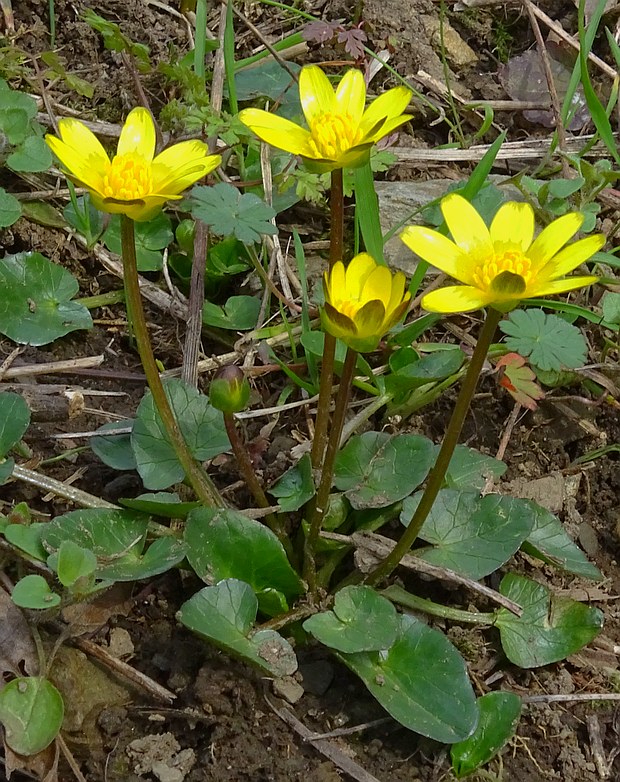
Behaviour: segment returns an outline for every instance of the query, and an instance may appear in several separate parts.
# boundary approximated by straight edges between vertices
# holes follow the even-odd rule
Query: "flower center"
[[[108,171],[104,178],[103,191],[105,197],[120,201],[140,200],[151,191],[151,174],[150,163],[132,153],[127,155],[118,155],[113,158]]]
[[[477,287],[484,290],[491,290],[499,294],[503,294],[509,297],[523,293],[532,277],[531,263],[529,259],[518,251],[507,251],[500,255],[495,255],[477,266],[473,274],[473,279]]]
[[[316,154],[326,159],[336,159],[359,143],[362,135],[358,128],[354,126],[352,118],[349,114],[334,114],[326,113],[316,118],[310,125],[311,137],[310,143]]]

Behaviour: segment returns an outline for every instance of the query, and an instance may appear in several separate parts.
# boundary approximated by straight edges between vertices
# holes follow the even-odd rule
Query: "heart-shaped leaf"
[[[0,692],[0,720],[4,727],[6,742],[13,751],[21,755],[34,755],[46,748],[59,733],[64,717],[64,706],[62,697],[56,688],[44,677],[20,677],[9,682]]]
[[[6,256],[0,261],[0,332],[16,342],[36,346],[46,344],[77,329],[88,329],[92,327],[92,319],[86,307],[70,300],[79,290],[78,281],[63,267],[50,261],[39,253],[20,253]]]
[[[560,660],[577,651],[599,634],[603,624],[603,613],[598,609],[570,599],[555,596],[544,586],[522,576],[507,573],[500,585],[500,592],[523,608],[523,613],[520,618],[503,608],[498,611],[496,625],[500,631],[502,645],[508,660],[523,668],[535,668]]]
[[[354,509],[385,507],[409,495],[425,478],[433,462],[433,446],[430,440],[422,436],[406,434],[392,436],[385,433],[369,432],[352,438],[337,456],[334,477],[335,486],[344,493]]]
[[[188,502],[181,502],[178,495],[174,493],[157,492],[159,493],[143,494],[137,497],[119,500],[120,504],[126,507],[142,513],[173,519],[184,519],[190,511],[200,506],[200,503],[196,501]]]
[[[58,551],[53,553],[48,559],[48,566],[56,572],[59,580],[63,586],[72,587],[80,579],[85,579],[94,574],[97,567],[97,559],[93,552],[78,545],[72,540],[64,540]]]
[[[134,424],[134,420],[123,420],[104,424],[97,431],[98,435],[90,439],[90,445],[94,453],[108,466],[116,470],[128,471],[137,469],[136,461],[131,442],[131,433],[105,435],[106,432],[129,428]]]
[[[449,464],[445,479],[447,487],[455,489],[472,489],[480,491],[484,488],[487,478],[492,477],[496,479],[503,475],[507,468],[506,464],[492,457],[462,445],[457,445]],[[439,449],[437,446],[437,454]]]
[[[58,606],[61,600],[60,596],[52,591],[44,578],[39,575],[28,575],[21,579],[16,583],[11,596],[14,603],[20,607],[35,610],[44,610]]]
[[[255,328],[260,308],[260,300],[253,296],[242,295],[229,297],[223,307],[206,301],[203,307],[203,323],[208,326],[225,329],[242,331]]]
[[[234,579],[227,579],[214,586],[204,588],[183,604],[177,615],[178,620],[189,629],[223,649],[257,666],[271,675],[279,677],[293,674],[297,668],[296,656],[290,644],[276,632],[271,630],[252,631],[252,627],[257,614],[258,602],[253,590],[248,584]]]
[[[389,649],[395,641],[400,628],[400,620],[392,603],[379,595],[374,589],[364,586],[347,586],[336,593],[333,611],[315,614],[304,622],[303,627],[324,645],[342,652],[348,653]]]
[[[133,581],[150,578],[170,570],[182,561],[186,554],[186,548],[182,541],[170,536],[159,538],[149,545],[145,552],[140,552],[135,548],[128,554],[115,562],[105,565],[100,565],[97,570],[97,576],[103,580],[118,581]]]
[[[452,745],[451,750],[452,768],[457,778],[463,778],[490,761],[515,733],[521,712],[521,699],[514,693],[497,691],[488,693],[478,699],[480,717],[477,728],[471,736],[464,741]]]
[[[495,570],[510,558],[519,548],[533,527],[535,512],[532,502],[498,495],[487,495],[482,497],[477,493],[445,489],[440,491],[420,533],[422,539],[434,545],[415,552],[420,558],[439,566],[449,568],[474,579],[479,579]],[[408,526],[420,500],[421,492],[403,502],[402,523]]]
[[[52,156],[49,148],[43,139],[38,136],[29,135],[19,147],[6,158],[6,165],[14,171],[23,172],[39,172],[46,171],[52,165]]]
[[[561,522],[549,511],[537,505],[533,504],[535,512],[535,523],[533,529],[521,547],[527,553],[536,557],[549,564],[585,578],[600,580],[602,575],[596,566],[589,562],[581,549],[570,538]]]
[[[20,442],[30,423],[30,411],[25,401],[20,395],[10,392],[2,392],[0,395],[0,457],[4,457],[14,445]]]
[[[137,266],[140,272],[161,270],[163,262],[163,255],[162,250],[169,246],[174,237],[170,219],[164,212],[159,212],[155,217],[148,221],[135,223],[135,241]],[[120,216],[113,215],[103,237],[103,241],[110,250],[118,255],[122,255],[120,223]]]
[[[12,195],[2,188],[0,188],[0,228],[11,226],[18,220],[22,213],[22,207],[19,201]]]
[[[275,589],[290,599],[302,593],[303,585],[288,561],[284,548],[273,532],[261,523],[235,511],[201,507],[190,512],[185,529],[184,538],[187,548],[187,558],[199,577],[211,583],[231,578],[238,579],[247,583],[258,593],[266,589]]]
[[[47,558],[47,553],[42,544],[42,537],[43,533],[48,527],[48,523],[32,523],[27,525],[23,524],[8,524],[3,531],[3,533],[8,542],[35,559],[44,562]]]
[[[278,504],[283,512],[291,512],[299,509],[314,496],[315,492],[310,456],[306,453],[299,462],[282,475],[275,485],[269,490],[270,494],[279,500]]]
[[[339,658],[361,678],[368,689],[389,714],[409,729],[440,742],[449,743],[464,740],[473,733],[478,721],[478,708],[463,658],[443,634],[411,616],[400,615],[400,636],[387,652],[362,652],[351,654],[338,653]]]
[[[222,413],[211,406],[207,397],[191,386],[177,379],[168,379],[164,385],[166,393],[188,447],[197,460],[206,461],[228,450],[230,445],[223,421]],[[184,479],[185,474],[168,439],[151,395],[148,391],[139,405],[131,436],[131,442],[135,457],[138,471],[146,488],[153,490],[164,489]]]

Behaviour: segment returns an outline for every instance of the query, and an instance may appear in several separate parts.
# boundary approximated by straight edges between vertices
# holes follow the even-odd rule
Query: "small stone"
[[[292,705],[298,702],[304,694],[304,688],[290,676],[273,680],[273,690],[275,695],[282,698]]]
[[[332,683],[334,676],[334,667],[327,661],[318,661],[300,665],[300,670],[304,690],[314,695],[320,696],[324,695]]]
[[[592,557],[598,553],[600,547],[596,532],[591,525],[586,522],[579,523],[578,532],[578,540],[585,552]]]
[[[111,628],[109,635],[108,648],[109,654],[117,659],[127,658],[133,656],[135,649],[131,637],[128,631],[120,627]]]

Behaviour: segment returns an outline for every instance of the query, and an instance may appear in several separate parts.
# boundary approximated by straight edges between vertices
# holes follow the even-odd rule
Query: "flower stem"
[[[121,217],[121,235],[125,288],[128,308],[133,322],[133,332],[147,382],[167,436],[184,471],[196,495],[203,504],[210,507],[224,507],[224,501],[209,477],[192,455],[179,428],[162,383],[152,350],[140,293],[136,259],[134,225],[133,221],[123,213]]]
[[[333,379],[333,373],[336,339],[328,333],[324,333],[324,347],[314,436],[311,455],[312,468],[316,470],[320,467],[325,450],[329,425],[329,411]],[[336,169],[331,172],[330,217],[331,224],[330,236],[329,270],[339,260],[343,257],[344,211],[343,178],[343,169]]]
[[[304,548],[304,575],[312,592],[316,590],[316,575],[315,548],[322,526],[323,519],[328,506],[335,461],[339,449],[340,439],[350,396],[351,388],[357,357],[357,353],[349,347],[346,355],[336,400],[333,420],[322,469],[320,483],[314,500],[310,507],[309,520],[309,529]]]
[[[466,373],[437,459],[428,479],[423,495],[409,524],[392,550],[365,579],[366,584],[373,585],[386,578],[397,566],[404,555],[410,550],[431,510],[439,491],[443,484],[448,467],[456,446],[490,345],[502,314],[494,309],[489,309]]]
[[[224,421],[229,440],[240,471],[258,506],[262,508],[269,508],[270,504],[252,466],[247,450],[239,434],[233,413],[223,413]],[[285,548],[289,557],[292,553],[290,542],[276,514],[270,513],[265,518],[266,524],[276,535]]]

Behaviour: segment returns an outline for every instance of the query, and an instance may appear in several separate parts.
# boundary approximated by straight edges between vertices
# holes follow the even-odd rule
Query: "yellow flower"
[[[534,239],[534,211],[528,203],[509,202],[502,205],[488,228],[474,207],[459,194],[450,194],[441,201],[441,210],[454,241],[435,231],[422,226],[408,226],[400,236],[407,246],[423,259],[464,284],[459,286],[448,286],[429,293],[422,299],[422,306],[431,312],[452,313],[472,311],[489,305],[503,312],[513,309],[522,299],[558,294],[589,285],[597,281],[595,276],[564,277],[599,250],[605,242],[605,236],[593,235],[565,246],[581,227],[584,217],[578,213],[569,213],[553,221]]]
[[[322,325],[325,331],[340,339],[357,352],[369,352],[376,348],[382,336],[394,326],[405,314],[410,300],[410,293],[405,291],[405,276],[400,272],[392,275],[388,268],[377,264],[369,254],[361,253],[353,258],[346,269],[342,262],[336,262],[330,272],[325,272],[323,282],[325,302],[321,312]]]
[[[170,147],[154,157],[156,140],[154,123],[147,109],[137,107],[130,112],[121,131],[116,154],[111,160],[96,136],[82,122],[72,119],[62,119],[58,122],[60,138],[47,134],[46,142],[58,158],[73,181],[89,190],[92,201],[99,210],[114,214],[124,214],[136,221],[149,220],[166,201],[181,198],[181,192],[217,167],[221,161],[220,155],[209,155],[205,144],[196,140],[185,141]]]
[[[309,131],[291,121],[260,109],[245,109],[239,113],[239,119],[262,140],[277,148],[302,157],[315,171],[328,171],[339,168],[360,166],[366,162],[373,144],[409,120],[410,116],[402,114],[409,102],[412,94],[410,90],[402,86],[390,89],[372,102],[365,111],[366,91],[363,73],[354,69],[347,71],[335,91],[322,70],[316,66],[307,66],[301,70],[299,78],[300,100]]]

